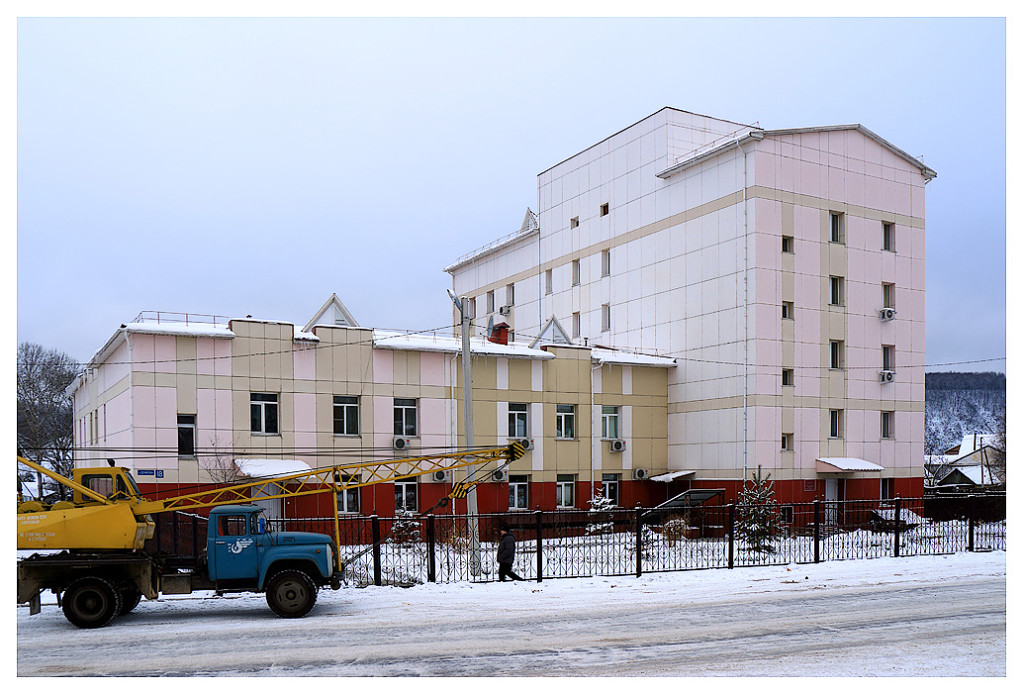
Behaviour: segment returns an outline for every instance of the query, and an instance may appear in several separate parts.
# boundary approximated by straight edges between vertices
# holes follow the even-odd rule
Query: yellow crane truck
[[[265,593],[269,608],[280,617],[299,618],[310,612],[320,587],[340,588],[343,566],[339,551],[338,513],[335,508],[335,538],[320,533],[272,532],[257,501],[320,494],[385,482],[404,476],[426,474],[505,460],[504,465],[523,456],[522,444],[515,443],[505,447],[320,468],[259,481],[257,495],[250,482],[155,501],[143,498],[128,468],[115,466],[75,468],[71,480],[18,455],[19,462],[71,489],[73,499],[49,504],[18,499],[18,550],[44,550],[18,560],[17,603],[29,605],[31,615],[41,612],[41,592],[53,591],[68,621],[81,628],[99,628],[135,608],[143,596],[152,600],[163,594],[186,594],[202,590]],[[206,547],[197,558],[184,559],[145,550],[155,531],[154,514],[210,508]]]

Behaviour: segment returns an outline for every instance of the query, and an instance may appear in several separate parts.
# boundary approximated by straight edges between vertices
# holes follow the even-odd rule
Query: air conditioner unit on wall
[[[618,453],[623,452],[626,448],[626,444],[625,440],[618,439],[614,440],[611,440],[609,444],[610,450],[613,453]]]
[[[507,480],[508,476],[507,472],[503,469],[499,469],[491,472],[491,480],[494,482],[504,482]]]
[[[525,451],[533,450],[534,446],[534,443],[532,439],[528,439],[524,438],[525,439],[519,439],[515,441],[522,445]]]
[[[883,308],[878,311],[881,321],[890,321],[894,319],[896,314],[896,310],[891,308]]]
[[[880,378],[880,383],[890,383],[894,382],[895,378],[895,372],[890,370],[884,370],[879,372]]]
[[[408,438],[403,436],[395,436],[393,440],[393,445],[394,449],[399,450],[406,450],[410,448],[410,443]]]
[[[638,468],[632,471],[632,478],[635,480],[643,480],[649,478],[649,473],[648,469]]]
[[[446,482],[450,480],[451,476],[451,471],[445,470],[439,471],[433,471],[431,474],[431,482]]]
[[[503,316],[509,316],[512,309],[511,305],[508,305],[499,307],[499,314]]]

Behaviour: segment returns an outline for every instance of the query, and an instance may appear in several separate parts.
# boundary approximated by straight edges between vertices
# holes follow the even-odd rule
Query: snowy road
[[[321,592],[317,608],[303,621],[275,619],[261,597],[181,598],[142,603],[134,613],[101,630],[78,630],[68,625],[57,607],[47,605],[38,617],[18,608],[18,675],[81,675],[564,676],[641,675],[659,676],[756,675],[850,676],[861,675],[1006,675],[1005,552],[976,554],[670,573],[654,575],[507,584],[367,588]]]

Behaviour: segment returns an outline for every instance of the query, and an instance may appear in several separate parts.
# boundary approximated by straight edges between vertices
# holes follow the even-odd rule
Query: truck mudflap
[[[30,611],[30,615],[35,615],[41,613],[41,593],[42,592],[38,591],[29,599],[28,603]]]
[[[331,589],[336,590],[340,589],[343,583],[344,579],[344,569],[336,572],[330,577],[329,582]]]

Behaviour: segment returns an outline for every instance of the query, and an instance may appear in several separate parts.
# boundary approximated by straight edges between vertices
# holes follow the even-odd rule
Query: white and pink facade
[[[474,299],[478,326],[487,326],[489,308],[523,340],[539,335],[555,318],[575,343],[642,350],[674,358],[678,365],[668,373],[668,468],[693,487],[723,487],[733,492],[758,467],[771,474],[782,499],[799,500],[922,494],[924,424],[925,302],[925,185],[936,174],[918,160],[859,125],[772,131],[665,108],[539,174],[536,222],[449,265],[455,293]]]

